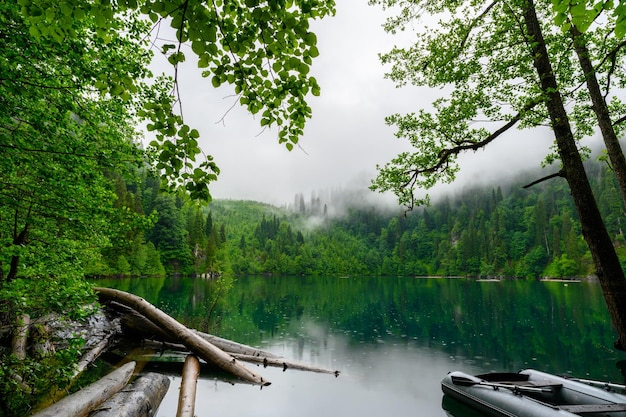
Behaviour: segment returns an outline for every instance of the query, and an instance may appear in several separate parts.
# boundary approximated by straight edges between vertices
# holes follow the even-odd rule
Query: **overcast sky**
[[[381,26],[385,16],[379,7],[367,6],[367,0],[337,0],[337,16],[313,23],[313,31],[318,35],[318,45],[321,55],[314,60],[312,71],[322,88],[322,96],[309,99],[314,115],[308,122],[299,147],[290,152],[277,142],[276,128],[262,131],[258,120],[238,106],[229,111],[234,101],[230,87],[214,90],[209,79],[202,79],[193,59],[179,73],[185,122],[201,132],[200,144],[207,154],[213,155],[222,172],[211,188],[212,198],[253,200],[282,205],[292,203],[296,193],[303,193],[306,199],[318,191],[358,187],[365,190],[376,174],[376,165],[386,163],[401,151],[408,149],[408,144],[395,138],[393,128],[385,125],[383,117],[398,112],[411,112],[426,107],[439,92],[415,87],[397,89],[391,81],[384,79],[385,70],[378,60],[378,54],[387,51],[395,44],[406,45],[408,35],[394,37],[385,33]],[[529,131],[523,131],[501,138],[486,150],[465,155],[457,184],[472,184],[505,179],[525,168],[539,168],[551,142],[548,134]]]

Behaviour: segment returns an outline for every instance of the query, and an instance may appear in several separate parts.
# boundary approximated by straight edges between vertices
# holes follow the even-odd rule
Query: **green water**
[[[96,284],[126,290],[145,298],[190,326],[279,354],[288,359],[342,371],[340,377],[271,368],[257,370],[273,384],[263,390],[243,384],[231,384],[214,375],[203,374],[199,383],[196,416],[315,416],[335,414],[341,416],[446,416],[439,382],[448,371],[457,370],[476,373],[534,368],[549,372],[623,383],[622,361],[626,356],[612,348],[614,336],[599,284],[583,282],[529,282],[521,281],[479,282],[471,280],[380,277],[239,277],[226,295],[212,308],[214,295],[219,288],[217,281],[188,278],[101,280]],[[174,374],[170,390],[159,411],[159,416],[174,415],[180,378]],[[454,415],[472,415],[455,408]]]

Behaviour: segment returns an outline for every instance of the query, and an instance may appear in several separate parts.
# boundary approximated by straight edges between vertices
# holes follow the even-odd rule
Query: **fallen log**
[[[112,307],[123,312],[121,319],[122,325],[127,328],[142,335],[147,339],[155,339],[167,342],[177,342],[168,333],[164,331],[152,322],[131,308],[117,303],[112,303]],[[190,329],[201,337],[220,349],[230,353],[236,353],[244,355],[274,358],[278,358],[278,355],[249,346],[216,336]]]
[[[170,384],[170,380],[167,376],[157,373],[150,372],[145,374],[101,404],[89,414],[89,417],[151,417],[155,416],[163,398],[167,392]]]
[[[84,354],[83,354],[76,367],[73,373],[72,379],[76,377],[82,373],[86,369],[89,364],[94,362],[107,348],[110,344],[113,338],[117,334],[111,333],[102,340],[90,350]]]
[[[190,353],[187,347],[181,344],[177,344],[152,340],[143,340],[141,347],[154,351],[154,353],[145,353],[141,351],[137,353],[125,353],[126,358],[139,362],[183,362],[183,358]],[[331,374],[337,376],[340,374],[340,370],[334,370],[293,362],[277,356],[267,357],[248,355],[226,351],[230,355],[239,360],[251,363],[260,364],[264,366],[280,367],[284,370],[290,369],[320,373]]]
[[[197,357],[193,355],[188,355],[183,366],[181,386],[180,388],[178,405],[176,417],[194,417],[197,382],[200,372],[200,363]]]
[[[272,353],[249,346],[216,336],[194,330],[193,331],[204,339],[213,344],[220,347],[223,350],[232,353],[251,356],[273,358],[278,358],[279,356]]]
[[[192,331],[142,298],[122,291],[108,288],[97,287],[93,289],[100,295],[101,300],[117,302],[132,308],[168,333],[170,337],[184,344],[188,349],[199,357],[215,365],[247,382],[263,386],[272,384],[242,364],[230,355],[221,350]]]
[[[65,397],[54,404],[32,415],[31,417],[57,417],[59,416],[72,417],[87,416],[88,412],[98,406],[123,388],[129,381],[135,369],[135,362],[129,362],[110,373],[101,379],[77,392]]]
[[[244,355],[235,353],[231,353],[232,356],[240,360],[255,363],[261,364],[265,367],[269,366],[278,367],[282,367],[284,372],[285,370],[290,369],[321,373],[332,374],[339,377],[340,371],[338,370],[334,370],[303,364],[287,361],[281,358],[265,358],[254,356]]]

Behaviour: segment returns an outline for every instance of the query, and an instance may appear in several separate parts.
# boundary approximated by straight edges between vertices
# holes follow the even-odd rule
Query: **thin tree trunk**
[[[13,245],[20,246],[26,244],[26,242],[30,226],[27,222],[18,234],[19,211],[16,209],[14,218],[13,233]],[[11,258],[9,271],[6,277],[6,283],[10,282],[17,277],[18,270],[20,257],[17,255],[13,255]],[[32,205],[28,210],[27,218],[30,216]]]
[[[626,205],[626,160],[612,123],[609,110],[600,88],[594,67],[591,61],[585,39],[576,26],[572,25],[570,29],[570,34],[574,43],[574,48],[585,76],[587,86],[599,126],[606,148],[607,152],[617,180],[618,186],[624,205]]]
[[[616,349],[624,350],[626,345],[626,279],[615,250],[600,213],[586,174],[571,128],[552,68],[545,42],[532,0],[528,0],[524,14],[524,20],[533,54],[534,65],[540,80],[541,88],[546,98],[546,104],[549,114],[563,168],[563,172],[569,186],[581,223],[583,236],[588,244],[612,322],[618,334],[618,339],[615,344]]]
[[[19,360],[24,360],[26,357],[26,349],[27,343],[28,331],[30,324],[30,316],[27,314],[23,314],[16,318],[16,326],[13,334],[12,343],[12,353],[16,355]]]
[[[121,390],[128,382],[133,374],[135,367],[135,362],[129,362],[109,374],[103,378],[73,394],[69,395],[52,405],[32,415],[31,417],[56,417],[60,416],[71,417],[86,416],[88,412],[96,407]]]
[[[100,294],[101,299],[118,302],[134,309],[167,332],[169,336],[184,344],[189,350],[208,362],[214,364],[247,382],[263,386],[272,384],[259,375],[253,372],[234,358],[212,344],[205,340],[195,333],[145,300],[134,295],[118,290],[107,288],[98,287],[93,289]]]
[[[255,356],[243,355],[245,354],[230,353],[236,358],[245,361],[261,364],[265,367],[269,366],[278,367],[282,367],[283,371],[290,369],[320,373],[331,374],[339,377],[340,371],[338,370],[334,370],[318,367],[287,361],[281,358],[266,358]]]
[[[194,417],[197,384],[197,382],[200,372],[200,363],[197,357],[193,355],[188,355],[186,359],[183,367],[181,385],[179,395],[178,407],[176,417]]]

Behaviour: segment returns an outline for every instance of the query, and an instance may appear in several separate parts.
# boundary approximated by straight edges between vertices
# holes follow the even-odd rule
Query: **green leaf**
[[[36,26],[32,25],[34,26],[30,26],[29,31],[30,34],[33,38],[38,39],[41,37],[41,34],[39,30]]]

